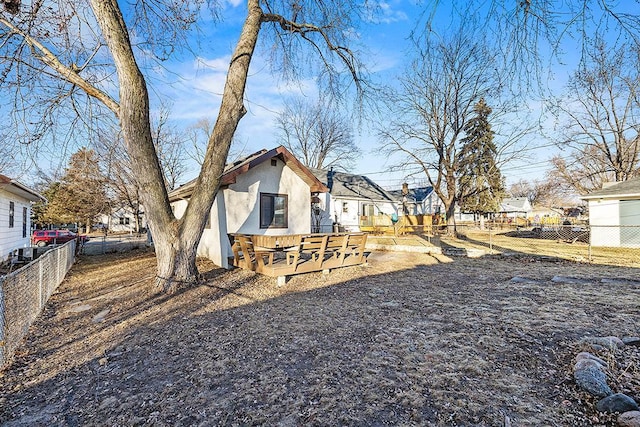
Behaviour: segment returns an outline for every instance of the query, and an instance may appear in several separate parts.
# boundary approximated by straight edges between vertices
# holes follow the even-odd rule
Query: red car
[[[43,247],[52,244],[60,244],[65,243],[71,240],[78,239],[82,243],[89,239],[87,236],[79,235],[67,230],[37,230],[33,233],[31,241],[33,246]]]

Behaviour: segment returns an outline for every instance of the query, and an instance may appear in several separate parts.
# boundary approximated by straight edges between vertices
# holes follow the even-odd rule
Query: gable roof
[[[327,187],[330,194],[335,197],[339,197],[357,199],[362,199],[393,202],[394,199],[392,195],[367,177],[362,175],[357,175],[340,172],[310,168],[310,170],[316,177],[321,182]]]
[[[529,201],[526,197],[520,197],[518,198],[504,198],[501,203],[499,212],[526,212],[531,211],[532,207]]]
[[[583,200],[587,200],[599,198],[615,198],[636,197],[640,197],[640,177],[634,178],[624,181],[611,184],[599,190],[594,191],[586,195],[581,197]]]
[[[41,201],[45,202],[48,200],[46,198],[34,190],[4,175],[0,174],[0,188],[8,192],[24,198],[30,201],[36,202]]]
[[[429,195],[433,192],[433,186],[425,186],[427,187],[409,188],[407,196],[408,196],[409,201],[415,201],[416,203],[420,203],[427,199]],[[403,197],[402,190],[393,190],[388,192],[398,201],[402,201]]]
[[[300,162],[283,146],[280,146],[270,150],[263,149],[257,152],[236,161],[225,166],[221,179],[220,188],[227,187],[236,182],[238,176],[263,163],[274,158],[278,158],[294,171],[301,179],[309,185],[311,192],[323,192],[327,191],[326,187],[319,181],[309,169]],[[169,197],[170,201],[175,201],[180,199],[189,198],[192,194],[198,178],[196,178],[169,192]]]

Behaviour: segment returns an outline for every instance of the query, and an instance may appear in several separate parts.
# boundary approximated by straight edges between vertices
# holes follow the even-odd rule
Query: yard
[[[640,334],[638,268],[537,260],[528,256],[437,259],[423,253],[372,253],[368,266],[334,270],[327,277],[318,272],[294,277],[280,288],[273,279],[241,270],[224,271],[202,261],[203,284],[171,297],[150,293],[155,261],[151,253],[138,252],[81,257],[33,327],[11,366],[0,374],[0,424],[8,426],[60,425],[319,425],[442,425],[521,426],[614,425],[615,416],[596,413],[595,399],[578,390],[571,375],[575,354],[588,348],[580,339],[590,336],[632,336]],[[619,350],[596,353],[609,363],[608,380],[613,389],[640,399],[640,348],[629,346]]]

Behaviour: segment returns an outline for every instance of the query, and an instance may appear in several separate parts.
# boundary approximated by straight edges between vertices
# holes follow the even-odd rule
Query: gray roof
[[[600,198],[613,198],[636,197],[640,197],[640,177],[629,179],[629,180],[609,185],[599,190],[594,191],[582,197],[583,200],[586,200]]]
[[[0,189],[3,189],[8,192],[24,198],[31,201],[37,202],[41,201],[43,202],[47,202],[46,198],[34,190],[15,180],[8,177],[4,175],[0,174]]]
[[[425,200],[433,191],[433,186],[426,186],[428,187],[409,188],[408,197],[409,200],[419,203]],[[388,192],[393,196],[396,201],[402,201],[403,197],[402,190],[393,190]]]
[[[531,210],[531,206],[527,198],[523,197],[517,198],[504,198],[501,203],[499,212],[526,212]]]
[[[342,172],[322,170],[321,169],[309,168],[319,181],[328,187],[332,196],[356,199],[364,199],[382,201],[395,201],[394,197],[381,187],[365,176],[359,175],[355,175]]]

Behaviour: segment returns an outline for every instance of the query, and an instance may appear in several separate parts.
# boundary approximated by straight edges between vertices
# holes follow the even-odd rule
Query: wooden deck
[[[327,271],[337,268],[362,264],[366,263],[365,247],[367,239],[367,233],[338,233],[330,234],[287,235],[275,236],[236,234],[229,235],[233,253],[233,265],[242,268],[254,271],[265,275],[279,278],[279,283],[284,283],[287,276],[317,271]]]

